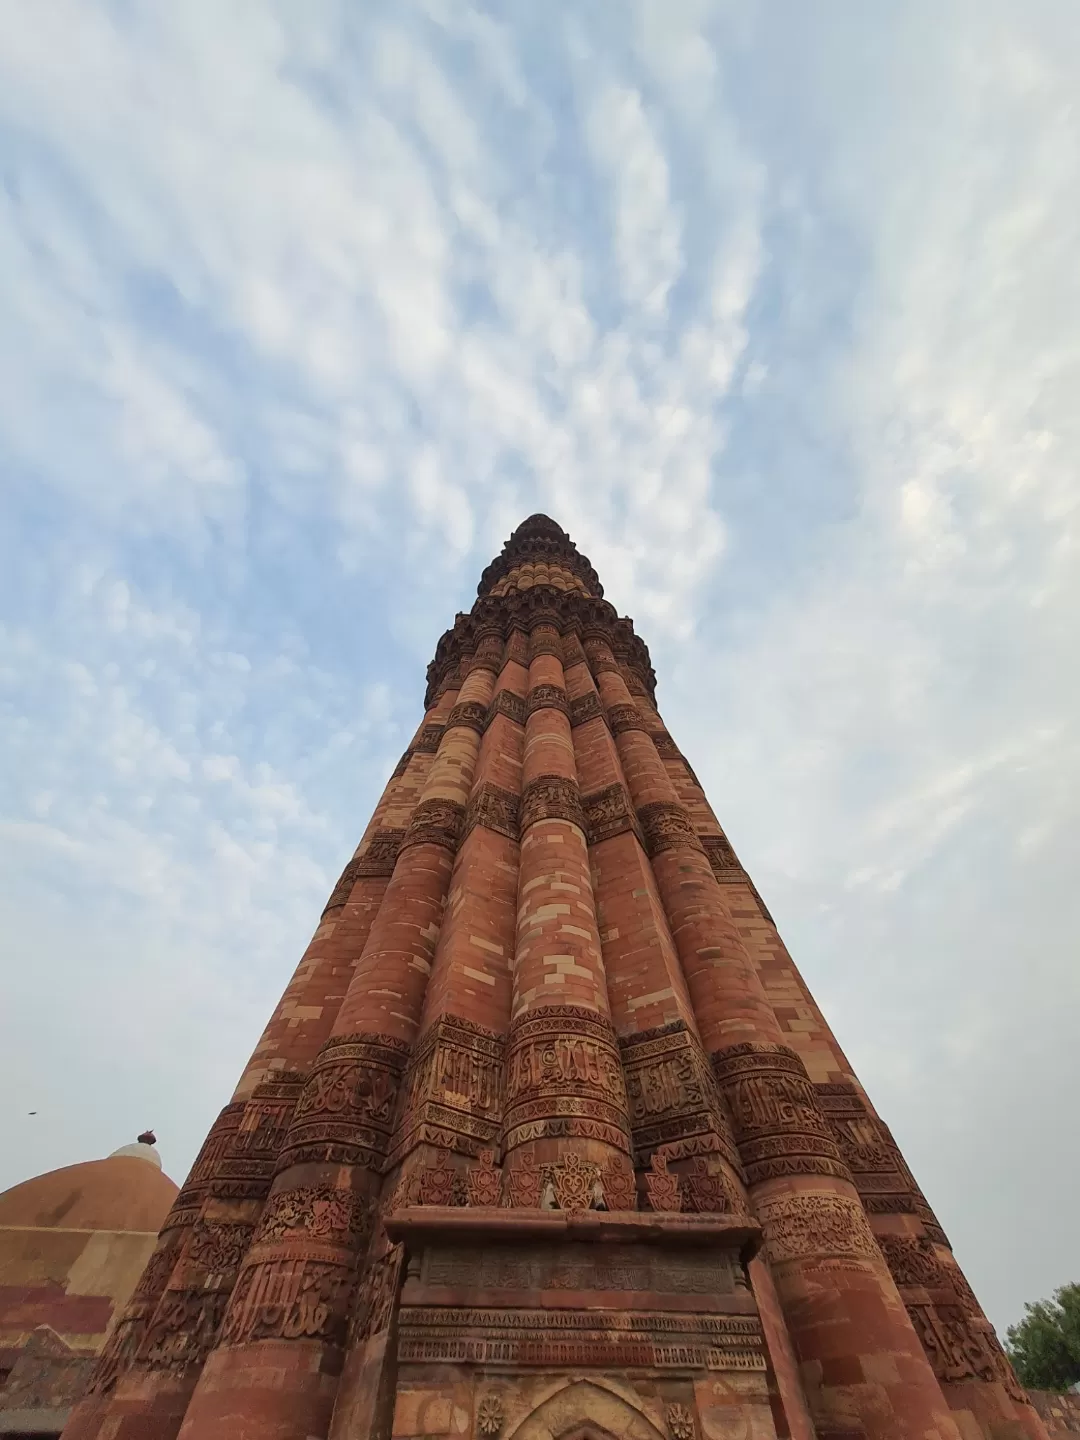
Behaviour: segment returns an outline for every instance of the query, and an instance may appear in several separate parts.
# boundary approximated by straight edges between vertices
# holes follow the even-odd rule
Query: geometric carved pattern
[[[755,1204],[765,1232],[767,1253],[772,1261],[777,1263],[792,1259],[821,1258],[862,1261],[880,1259],[880,1254],[864,1212],[856,1200],[826,1192],[810,1194],[771,1196]]]
[[[445,1014],[428,1027],[412,1051],[402,1088],[406,1095],[385,1166],[386,1170],[397,1164],[418,1144],[425,1143],[472,1157],[497,1144],[502,1110],[504,1037],[464,1019]]]
[[[850,1181],[850,1176],[801,1059],[788,1047],[762,1042],[742,1042],[713,1053],[713,1070],[728,1104],[742,1161],[750,1184],[773,1178],[795,1175],[827,1175]]]
[[[379,1172],[389,1144],[397,1092],[409,1051],[403,1041],[383,1035],[360,1034],[335,1037],[323,1046],[300,1097],[278,1166],[279,1171],[297,1163],[317,1162],[359,1165]]]
[[[576,1006],[547,1006],[525,1012],[512,1022],[508,1048],[503,1147],[507,1150],[536,1139],[574,1136],[603,1141],[629,1152],[626,1113],[626,1093],[616,1040],[608,1020],[595,1011]]]

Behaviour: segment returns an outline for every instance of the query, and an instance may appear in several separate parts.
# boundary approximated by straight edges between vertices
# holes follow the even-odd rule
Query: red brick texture
[[[327,906],[313,939],[167,1221],[157,1252],[67,1430],[68,1440],[401,1440],[429,1435],[629,1433],[715,1440],[733,1433],[825,1440],[1045,1440],[1045,1428],[1019,1388],[932,1212],[845,1059],[653,701],[655,679],[644,644],[606,602],[593,568],[552,521],[532,516],[484,573],[476,605],[441,640],[428,673],[427,710]],[[486,1254],[470,1212],[510,1237]],[[575,1240],[592,1208],[612,1216]],[[628,1222],[636,1209],[656,1211],[655,1223]]]

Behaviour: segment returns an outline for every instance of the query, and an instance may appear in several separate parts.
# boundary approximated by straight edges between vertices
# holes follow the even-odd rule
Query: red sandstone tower
[[[424,1440],[614,1440],[773,1440],[1045,1440],[1045,1434],[888,1130],[873,1110],[654,704],[655,679],[645,645],[605,600],[595,571],[556,523],[538,514],[523,523],[482,577],[476,604],[442,637],[429,670],[425,719],[398,765],[293,977],[167,1219],[156,1250],[65,1431],[65,1440]]]

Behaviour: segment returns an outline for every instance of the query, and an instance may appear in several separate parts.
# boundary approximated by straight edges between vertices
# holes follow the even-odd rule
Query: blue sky
[[[1080,12],[1070,0],[857,6],[738,3],[391,4],[0,0],[0,477],[0,852],[4,974],[0,1185],[114,1148],[154,1124],[168,1171],[180,1179],[252,1046],[421,711],[424,666],[513,525],[539,508],[567,527],[652,648],[662,710],[999,1326],[1080,1270],[1077,1023],[1078,607]]]

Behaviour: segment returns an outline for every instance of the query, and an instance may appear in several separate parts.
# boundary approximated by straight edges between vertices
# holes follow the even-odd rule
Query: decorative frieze
[[[444,725],[440,723],[429,723],[424,725],[413,748],[415,754],[435,754],[438,750],[444,731]]]
[[[333,1348],[344,1344],[353,1279],[353,1265],[300,1256],[249,1263],[240,1275],[233,1290],[222,1327],[221,1341],[227,1347],[263,1340],[321,1340]]]
[[[466,837],[477,824],[516,841],[520,840],[520,796],[515,792],[488,782],[482,782],[475,786],[470,796],[465,825]]]
[[[443,1015],[430,1026],[416,1044],[403,1085],[405,1098],[386,1165],[390,1169],[420,1143],[434,1144],[458,1153],[474,1156],[498,1143],[502,1106],[504,1038],[493,1031],[458,1017]]]
[[[432,798],[420,802],[416,807],[401,843],[402,850],[417,844],[435,844],[455,853],[462,836],[465,824],[465,806],[457,802],[442,798]]]
[[[519,725],[524,725],[527,715],[525,698],[507,689],[497,691],[488,708],[485,721],[485,729],[492,723],[496,716],[503,715]]]
[[[792,1175],[825,1175],[850,1180],[850,1176],[801,1059],[788,1047],[760,1042],[745,1042],[721,1049],[712,1055],[713,1069],[732,1119],[736,1141],[749,1183]]]
[[[374,832],[360,856],[356,860],[356,878],[391,878],[406,834],[405,828],[383,827]]]
[[[644,717],[636,705],[629,703],[616,703],[607,707],[607,717],[609,726],[613,735],[617,736],[631,730],[647,731],[648,727]]]
[[[644,845],[644,839],[637,816],[625,786],[619,781],[581,797],[588,843],[594,845],[621,833],[632,831]]]
[[[589,690],[569,702],[569,716],[571,727],[575,728],[580,725],[597,718],[602,718],[607,722],[607,716],[599,696],[595,690]]]
[[[278,1164],[279,1173],[290,1165],[315,1161],[363,1166],[376,1171],[380,1170],[389,1145],[397,1093],[406,1063],[409,1048],[401,1041],[388,1036],[361,1034],[334,1038],[324,1046],[297,1103],[293,1121]]]
[[[569,717],[569,704],[565,689],[554,684],[538,684],[529,689],[526,699],[526,717],[530,716],[543,708],[554,709]]]
[[[619,1038],[626,1085],[635,1156],[639,1165],[646,1165],[654,1150],[662,1145],[669,1159],[712,1152],[723,1154],[737,1174],[741,1164],[713,1075],[697,1038],[682,1020],[634,1035]]]
[[[628,1153],[630,1147],[626,1115],[627,1098],[617,1044],[609,1022],[600,1013],[576,1006],[548,1006],[523,1013],[512,1023],[508,1047],[503,1148],[509,1150],[534,1139],[574,1136],[602,1140]]]
[[[446,722],[446,731],[456,726],[461,726],[472,729],[478,734],[482,734],[486,724],[488,712],[488,706],[475,701],[466,701],[457,703],[450,712]]]
[[[771,1195],[754,1203],[764,1230],[767,1254],[772,1262],[781,1263],[792,1260],[828,1260],[834,1262],[880,1262],[880,1254],[863,1209],[856,1200],[829,1192]]]
[[[524,786],[521,803],[521,830],[523,834],[533,824],[541,820],[560,819],[575,824],[584,832],[585,822],[577,781],[556,775],[542,775]]]
[[[657,801],[640,806],[637,812],[644,836],[646,851],[651,860],[664,851],[674,849],[684,849],[702,851],[703,847],[695,829],[689,813],[684,806],[675,802]]]

